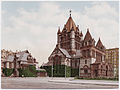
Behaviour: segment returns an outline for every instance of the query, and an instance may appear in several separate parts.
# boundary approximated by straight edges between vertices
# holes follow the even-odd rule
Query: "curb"
[[[61,81],[54,81],[50,80],[47,82],[52,82],[63,83],[76,84],[81,84],[85,85],[86,84],[95,85],[108,86],[119,86],[119,83],[118,85],[116,84],[102,84],[90,83],[81,83],[73,82],[69,82],[63,81],[65,82]]]

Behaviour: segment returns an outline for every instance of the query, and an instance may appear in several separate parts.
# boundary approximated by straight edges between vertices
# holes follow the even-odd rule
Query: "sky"
[[[62,30],[64,25],[67,21],[69,17],[69,11],[72,10],[71,14],[74,21],[76,25],[79,25],[79,28],[81,32],[82,30],[84,37],[87,31],[88,27],[90,32],[97,44],[97,42],[100,36],[100,38],[106,48],[114,48],[119,47],[119,3],[116,1],[111,1],[107,2],[103,1],[96,2],[98,1],[75,1],[77,2],[69,1],[54,2],[42,1],[27,1],[25,2],[21,1],[14,2],[16,1],[3,1],[2,4],[2,11],[1,9],[2,15],[1,14],[2,20],[2,25],[1,23],[2,29],[1,33],[2,37],[1,36],[2,43],[1,48],[3,49],[15,51],[17,50],[21,50],[22,51],[27,49],[32,55],[32,56],[36,58],[40,65],[44,62],[45,64],[48,60],[48,58],[54,49],[56,45],[57,41],[57,33],[59,25],[62,32]]]

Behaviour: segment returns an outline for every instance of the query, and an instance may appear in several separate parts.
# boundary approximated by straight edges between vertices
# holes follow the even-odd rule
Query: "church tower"
[[[71,12],[70,10],[70,15],[68,19],[68,20],[64,26],[63,30],[61,32],[59,27],[57,35],[58,35],[57,41],[59,41],[57,43],[59,47],[64,49],[67,50],[70,55],[73,56],[77,53],[75,52],[80,49],[80,46],[82,38],[83,37],[82,32],[79,31],[79,26],[76,26],[71,16]]]
[[[80,31],[78,24],[77,27],[73,20],[71,15],[71,11],[70,10],[70,15],[67,21],[62,30],[61,31],[60,27],[58,28],[57,37],[57,44],[55,48],[51,54],[48,58],[48,63],[46,63],[45,67],[51,67],[52,65],[51,71],[52,76],[57,76],[66,77],[66,75],[74,77],[73,76],[79,75],[79,77],[91,78],[106,77],[111,77],[112,75],[112,70],[111,66],[107,63],[105,61],[105,48],[100,39],[100,37],[96,45],[95,40],[90,33],[89,27],[86,33],[83,39],[83,34],[81,30]],[[70,67],[72,69],[66,69],[66,67]],[[49,76],[51,76],[50,74]]]

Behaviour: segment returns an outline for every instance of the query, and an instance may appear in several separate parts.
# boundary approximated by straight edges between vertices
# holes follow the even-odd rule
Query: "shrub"
[[[71,76],[74,77],[78,75],[79,75],[79,69],[77,68],[72,68],[71,71]]]
[[[37,76],[37,72],[35,66],[29,65],[31,66],[29,66],[24,69],[19,68],[18,71],[19,71],[19,75],[21,78],[23,74],[25,78],[26,77],[36,77]]]
[[[9,76],[11,76],[14,71],[14,69],[7,68],[3,68],[3,71],[4,75],[8,77]]]
[[[47,73],[48,76],[51,77],[51,73],[52,67],[50,66],[45,66],[40,69],[45,69]]]
[[[53,77],[65,77],[65,65],[54,65],[53,68]],[[52,72],[52,66],[45,66],[40,68],[44,68],[46,71],[48,76],[51,77],[52,75],[51,76]],[[71,75],[71,67],[67,66],[66,67],[66,77],[70,77]]]

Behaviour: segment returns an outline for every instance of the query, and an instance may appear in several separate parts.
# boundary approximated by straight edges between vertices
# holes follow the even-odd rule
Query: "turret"
[[[83,35],[81,30],[80,35],[82,41],[83,39]]]
[[[73,52],[76,52],[75,45],[75,31],[73,27],[72,28],[70,33],[72,34],[70,34],[71,42],[71,50],[72,54],[76,54]]]
[[[58,29],[57,36],[58,38],[57,39],[58,47],[60,47],[61,37],[60,26]]]

